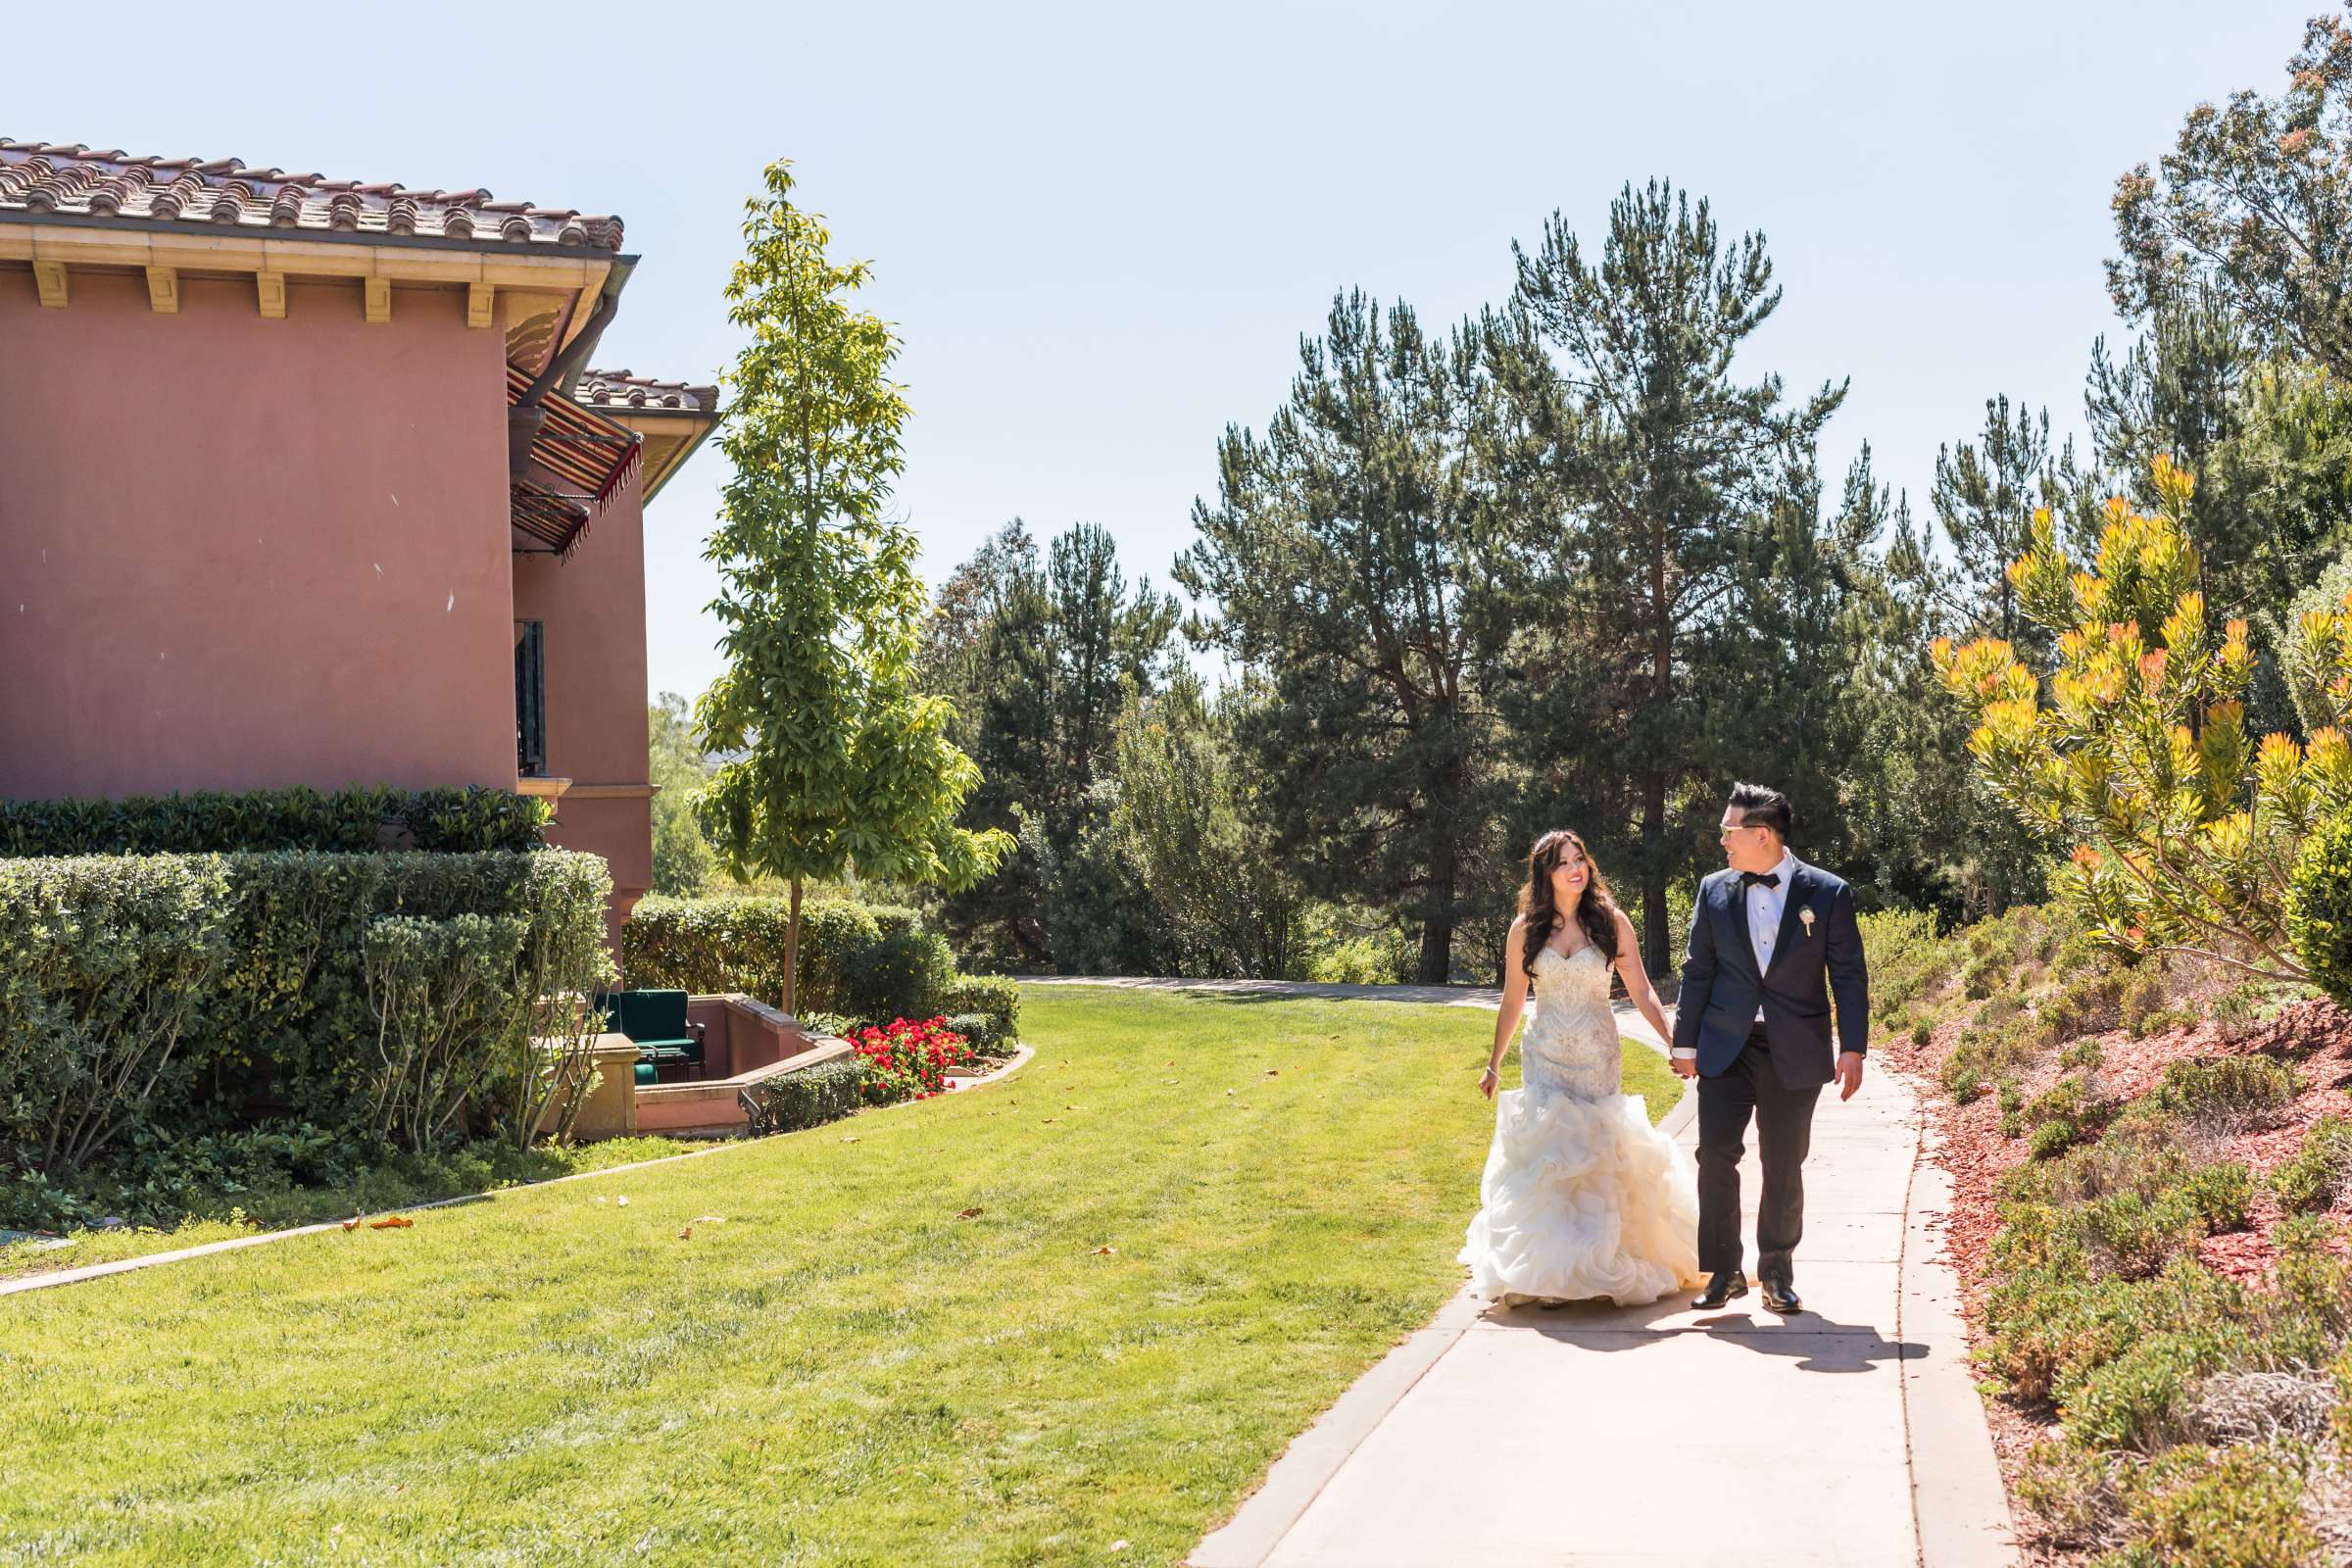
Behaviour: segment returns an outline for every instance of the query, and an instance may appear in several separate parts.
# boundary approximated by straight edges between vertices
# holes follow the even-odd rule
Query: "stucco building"
[[[606,857],[615,884],[612,931],[651,881],[643,507],[715,423],[713,389],[587,368],[635,266],[618,220],[463,192],[358,183],[270,169],[0,140],[0,797],[42,798],[311,785],[487,785],[555,796],[558,843]]]

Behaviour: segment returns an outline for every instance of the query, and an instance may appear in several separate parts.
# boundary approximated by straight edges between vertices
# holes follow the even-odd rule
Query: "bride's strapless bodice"
[[[1521,1042],[1523,1085],[1541,1094],[1561,1093],[1592,1101],[1621,1093],[1620,1040],[1610,997],[1610,966],[1596,947],[1588,946],[1567,956],[1548,947],[1539,951],[1531,975],[1537,1011],[1527,1024]]]
[[[1470,1268],[1473,1290],[1488,1298],[1571,1300],[1604,1297],[1624,1305],[1653,1301],[1681,1286],[1697,1284],[1695,1174],[1689,1154],[1651,1125],[1642,1099],[1622,1094],[1619,1032],[1610,1001],[1610,964],[1594,947],[1564,956],[1549,947],[1539,952],[1530,973],[1536,1006],[1521,1038],[1522,1088],[1496,1093],[1496,1128],[1481,1181],[1481,1206],[1457,1257]]]

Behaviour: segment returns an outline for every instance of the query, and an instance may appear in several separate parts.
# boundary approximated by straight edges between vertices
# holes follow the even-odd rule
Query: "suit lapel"
[[[1809,867],[1800,861],[1793,861],[1771,965],[1776,969],[1791,944],[1791,934],[1796,928],[1805,894],[1809,893],[1808,880]]]
[[[1745,886],[1734,872],[1724,882],[1719,902],[1721,918],[1718,941],[1718,953],[1728,946],[1748,959],[1745,968],[1761,984],[1761,968],[1754,950],[1745,904]]]

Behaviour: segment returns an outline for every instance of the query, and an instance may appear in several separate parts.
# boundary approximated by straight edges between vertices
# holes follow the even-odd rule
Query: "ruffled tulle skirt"
[[[1491,1300],[1609,1298],[1620,1305],[1643,1304],[1705,1281],[1697,1266],[1695,1170],[1690,1155],[1650,1124],[1642,1097],[1618,1094],[1590,1099],[1524,1089],[1498,1093],[1495,1135],[1481,1181],[1482,1207],[1457,1257],[1470,1268],[1474,1293]]]

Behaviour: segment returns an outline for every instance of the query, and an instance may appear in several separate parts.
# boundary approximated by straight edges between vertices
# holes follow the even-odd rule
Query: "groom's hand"
[[[1848,1052],[1840,1054],[1837,1066],[1837,1079],[1840,1086],[1839,1100],[1849,1100],[1861,1086],[1865,1059],[1861,1053]]]
[[[1677,1075],[1687,1079],[1694,1079],[1698,1074],[1698,1065],[1694,1056],[1671,1056],[1670,1061],[1671,1070]]]

